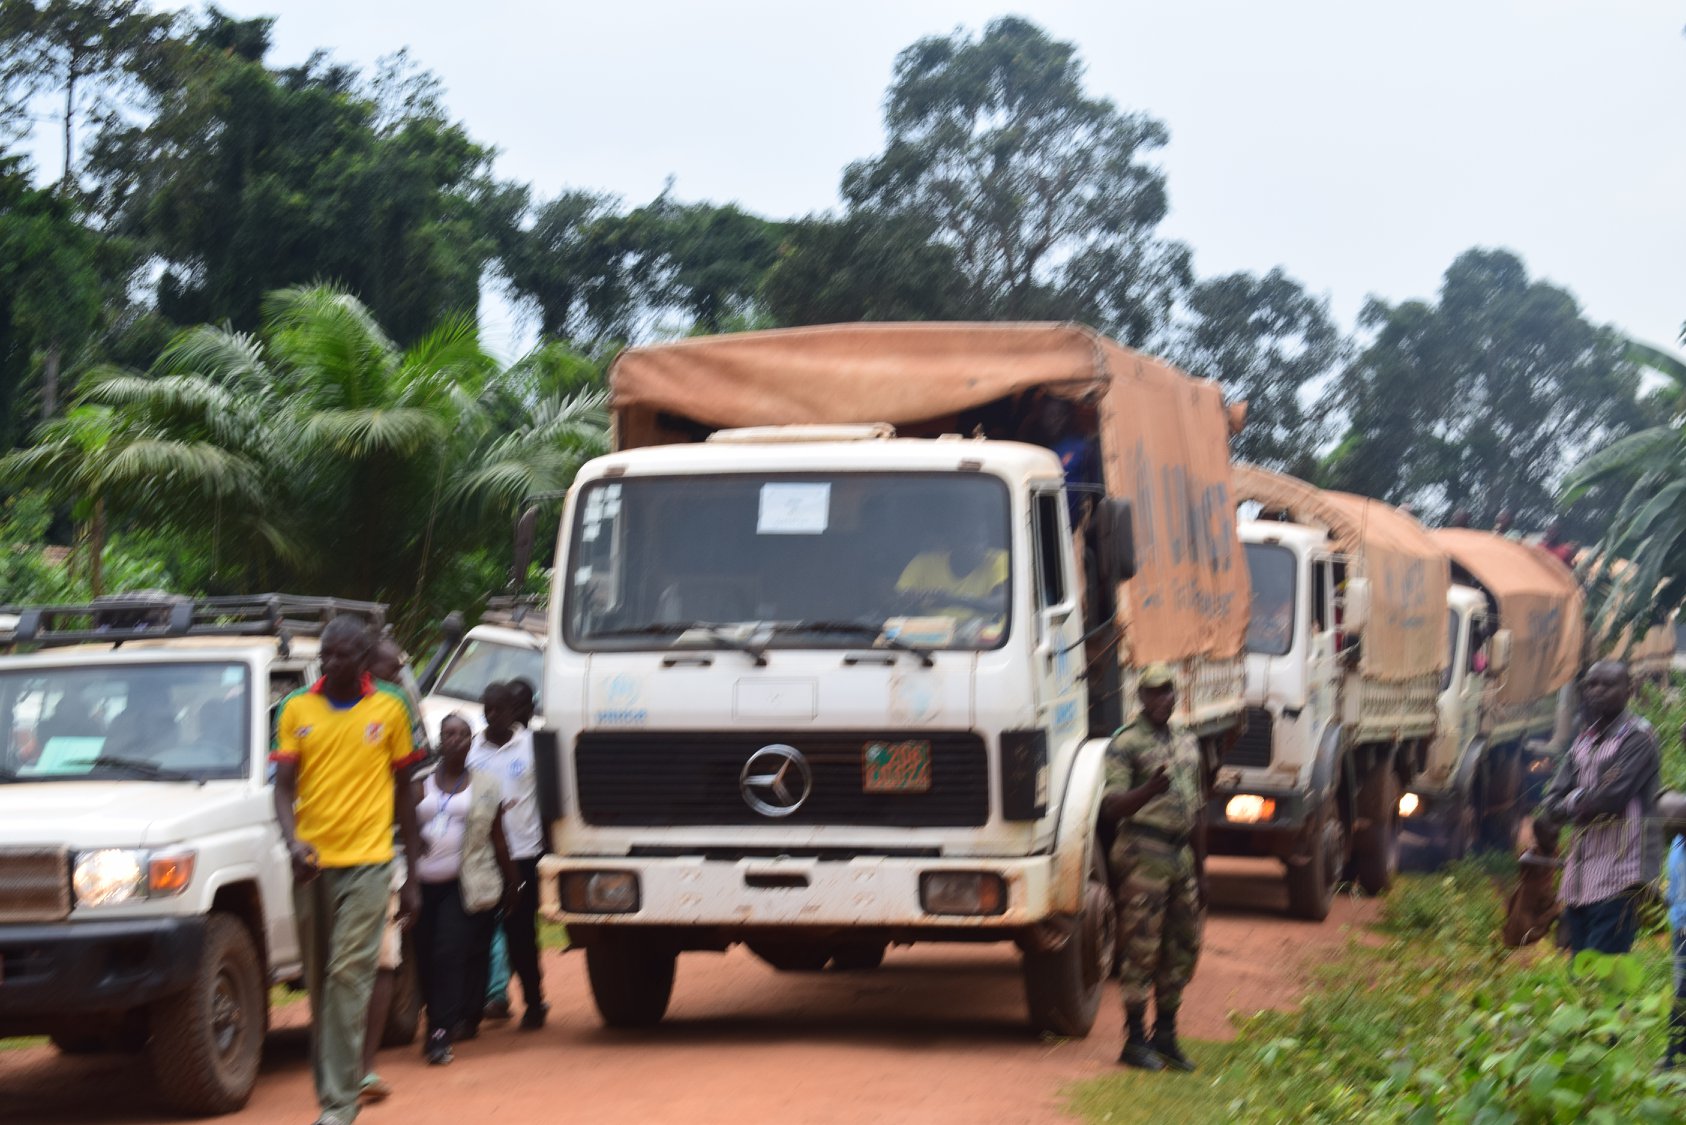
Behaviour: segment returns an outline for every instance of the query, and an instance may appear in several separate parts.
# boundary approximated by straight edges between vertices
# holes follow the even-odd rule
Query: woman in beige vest
[[[518,880],[501,824],[502,787],[499,779],[467,769],[466,760],[471,741],[470,724],[459,715],[448,716],[441,725],[439,766],[421,785],[416,814],[424,845],[416,873],[422,888],[422,907],[416,930],[418,961],[429,1027],[423,1053],[431,1065],[450,1063],[453,1038],[473,1038],[477,1033],[478,998],[484,994],[486,969],[497,906],[516,891]]]

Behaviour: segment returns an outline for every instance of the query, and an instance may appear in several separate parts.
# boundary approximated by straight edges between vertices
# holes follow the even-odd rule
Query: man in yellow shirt
[[[921,603],[936,614],[956,620],[956,632],[987,645],[998,639],[1005,619],[1007,582],[1009,577],[1008,552],[991,545],[985,527],[967,520],[955,528],[953,543],[947,550],[927,550],[911,558],[895,583],[897,592]]]
[[[409,872],[415,871],[419,848],[414,805],[409,798],[409,768],[422,758],[412,743],[413,715],[401,692],[389,684],[378,684],[367,674],[373,639],[360,621],[342,615],[325,626],[320,640],[321,680],[286,697],[279,710],[273,756],[276,766],[274,801],[280,832],[293,863],[294,897],[312,1018],[312,1064],[321,1114],[316,1125],[351,1125],[358,1111],[364,1030],[390,891],[394,820],[399,825]],[[413,918],[420,904],[417,886],[408,878],[401,891],[400,922]]]

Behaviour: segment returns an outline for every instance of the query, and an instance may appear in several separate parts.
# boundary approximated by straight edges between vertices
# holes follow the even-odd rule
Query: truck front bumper
[[[199,916],[84,922],[0,925],[0,1033],[26,1033],[32,1028],[45,1029],[59,1017],[124,1012],[186,988],[197,971],[204,943],[205,923]]]
[[[1045,920],[1052,913],[1054,860],[1051,856],[953,858],[890,856],[858,856],[844,860],[787,857],[723,859],[686,856],[640,857],[546,857],[540,863],[542,905],[546,916],[569,925],[713,927],[727,930],[781,927],[877,928],[899,930],[1019,930]],[[590,913],[564,909],[563,881],[601,873],[627,873],[636,879],[636,899],[629,910]],[[932,877],[975,875],[999,888],[999,901],[986,913],[951,913],[928,910]]]

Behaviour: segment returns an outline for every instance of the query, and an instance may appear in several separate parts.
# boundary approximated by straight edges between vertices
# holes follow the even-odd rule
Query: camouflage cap
[[[1175,679],[1174,669],[1168,663],[1156,662],[1149,665],[1142,671],[1138,683],[1141,688],[1161,688],[1174,685]]]

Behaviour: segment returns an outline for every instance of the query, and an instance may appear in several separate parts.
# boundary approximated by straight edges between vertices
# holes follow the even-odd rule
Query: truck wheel
[[[1088,872],[1082,908],[1075,930],[1062,948],[1046,954],[1027,950],[1023,956],[1023,972],[1031,1026],[1036,1032],[1075,1038],[1086,1037],[1095,1022],[1106,981],[1113,968],[1119,938],[1117,910],[1097,848]]]
[[[230,1113],[245,1105],[254,1086],[260,1059],[266,1015],[266,998],[256,948],[244,923],[227,914],[212,914],[207,921],[202,957],[193,981],[184,992],[155,1003],[150,1010],[151,1032],[149,1056],[160,1094],[172,1107],[189,1114],[206,1115]]]
[[[1465,795],[1459,802],[1439,832],[1438,857],[1443,864],[1457,861],[1467,855],[1476,842],[1478,817],[1471,798]]]
[[[656,947],[636,938],[611,938],[612,944],[594,943],[586,947],[587,972],[595,1004],[605,1025],[614,1028],[649,1027],[661,1021],[670,1000],[674,981],[677,955],[674,950]]]
[[[1501,761],[1495,763],[1486,788],[1488,809],[1481,815],[1479,843],[1486,848],[1513,853],[1518,839],[1521,817],[1522,774],[1519,753],[1511,752],[1503,755]]]
[[[1353,875],[1360,887],[1369,895],[1381,895],[1390,888],[1399,868],[1398,802],[1399,798],[1399,783],[1394,771],[1384,764],[1372,768],[1360,786],[1357,796],[1357,817],[1367,822],[1367,826],[1354,832]]]
[[[1310,855],[1306,863],[1287,865],[1286,876],[1290,916],[1313,921],[1323,921],[1330,912],[1340,874],[1345,864],[1345,829],[1331,797],[1318,812],[1310,834],[1309,848]]]
[[[384,1049],[409,1046],[416,1040],[423,1003],[420,990],[419,975],[413,944],[405,935],[402,960],[394,978],[392,995],[385,1023],[381,1030],[380,1047]]]
[[[887,949],[887,942],[847,942],[837,946],[832,953],[831,964],[834,969],[841,971],[855,971],[876,969],[881,966]]]
[[[832,959],[833,954],[830,947],[822,945],[773,941],[750,941],[745,944],[756,956],[775,969],[782,972],[820,972]]]

